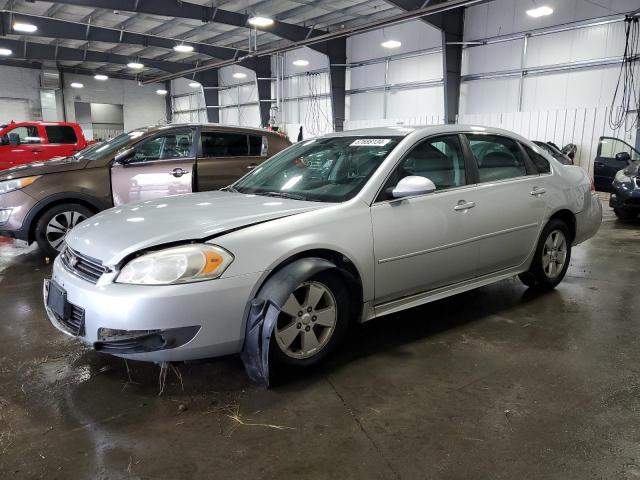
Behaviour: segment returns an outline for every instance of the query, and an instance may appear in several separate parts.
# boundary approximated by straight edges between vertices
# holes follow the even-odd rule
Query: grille
[[[67,329],[72,335],[76,336],[84,334],[84,322],[85,314],[84,309],[75,305],[71,304],[71,314],[69,319],[64,319],[55,313],[53,313],[59,323]]]
[[[62,263],[66,269],[85,280],[95,284],[101,276],[109,271],[109,269],[105,267],[97,260],[78,253],[67,246],[63,250],[60,255]]]

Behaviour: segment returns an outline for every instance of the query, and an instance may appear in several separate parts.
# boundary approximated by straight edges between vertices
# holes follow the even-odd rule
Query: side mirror
[[[126,165],[131,162],[134,157],[135,153],[135,149],[131,148],[120,152],[115,156],[114,161],[123,165]]]
[[[19,134],[15,133],[9,133],[9,143],[12,145],[16,146],[20,145],[21,142]]]
[[[9,139],[7,135],[3,135],[5,136],[0,137],[0,146],[5,146],[10,144],[10,143]]]
[[[393,197],[397,199],[426,194],[434,192],[436,188],[435,184],[428,178],[420,176],[407,176],[400,180],[391,193]]]
[[[615,155],[615,159],[620,162],[624,162],[628,164],[631,162],[631,158],[629,153],[627,152],[620,152]]]

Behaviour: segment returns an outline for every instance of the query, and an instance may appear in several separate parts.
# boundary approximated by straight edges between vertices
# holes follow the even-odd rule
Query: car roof
[[[163,125],[157,125],[146,127],[150,130],[161,130],[169,128],[191,127],[214,128],[218,130],[235,131],[239,131],[247,133],[270,134],[277,135],[277,132],[272,131],[261,128],[214,123],[198,122],[193,122],[191,123],[174,123]]]
[[[416,132],[426,135],[466,132],[503,135],[524,141],[529,141],[515,133],[502,129],[491,127],[475,125],[446,124],[448,125],[416,126],[402,126],[378,127],[350,130],[332,133],[322,136],[326,138],[337,137],[366,136],[389,136],[404,137]]]

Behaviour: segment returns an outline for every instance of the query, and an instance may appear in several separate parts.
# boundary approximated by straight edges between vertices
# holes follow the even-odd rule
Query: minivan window
[[[69,126],[45,126],[45,130],[50,144],[73,144],[77,143],[77,137],[75,132],[73,128]]]
[[[254,135],[249,135],[249,156],[266,156],[267,154],[266,142],[266,138],[262,136]]]
[[[537,153],[527,146],[523,146],[533,163],[536,168],[537,172],[541,174],[550,173],[551,170],[549,162],[541,155]]]
[[[489,182],[519,177],[527,175],[526,164],[519,146],[514,140],[504,137],[495,135],[475,134],[468,134],[469,143],[473,154],[477,163],[480,182]]]
[[[219,132],[211,132],[201,131],[202,157],[244,157],[248,156],[249,152],[247,135],[243,134]]]
[[[142,142],[135,147],[133,162],[144,162],[158,160],[184,158],[189,157],[191,150],[193,132],[190,131],[186,132],[172,132],[157,136]]]

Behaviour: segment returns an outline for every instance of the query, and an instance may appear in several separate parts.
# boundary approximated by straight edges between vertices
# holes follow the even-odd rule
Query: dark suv
[[[30,243],[36,241],[45,254],[53,256],[61,249],[65,234],[79,222],[100,211],[113,206],[171,195],[219,189],[232,183],[271,156],[289,146],[291,142],[274,132],[259,129],[208,124],[175,124],[142,128],[125,133],[107,142],[94,145],[73,156],[46,162],[33,163],[2,171],[0,175],[0,235],[22,239]]]

